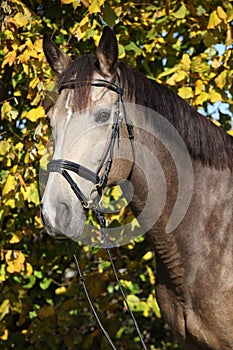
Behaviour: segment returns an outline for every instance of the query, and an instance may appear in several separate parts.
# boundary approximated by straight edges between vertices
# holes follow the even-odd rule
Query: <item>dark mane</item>
[[[58,91],[61,90],[64,85],[72,81],[74,85],[72,88],[79,91],[75,95],[75,103],[74,107],[79,110],[86,108],[88,105],[90,90],[91,85],[90,85],[94,72],[96,68],[95,63],[96,65],[96,57],[91,55],[84,55],[76,60],[71,62],[67,68],[60,76],[56,87]]]
[[[119,67],[121,72],[121,78],[123,82],[123,87],[127,92],[127,99],[131,102],[134,95],[135,104],[143,105],[156,111],[163,116],[168,119],[177,130],[183,139],[192,158],[201,160],[204,164],[218,168],[218,169],[229,168],[233,171],[233,138],[222,129],[203,116],[199,113],[185,101],[167,87],[147,78],[143,74],[134,71],[123,63],[119,63]]]
[[[120,73],[121,84],[125,91],[124,100],[148,107],[156,111],[169,120],[177,130],[183,139],[193,159],[199,159],[205,164],[220,169],[229,168],[233,170],[233,138],[220,128],[215,125],[205,117],[200,114],[186,102],[165,86],[147,78],[142,74],[135,71],[122,62],[117,65]],[[71,62],[67,69],[61,75],[57,85],[58,90],[64,85],[75,78],[75,89],[79,90],[75,97],[75,104],[78,109],[82,109],[88,107],[88,102],[90,90],[90,83],[95,70],[98,70],[96,66],[97,59],[95,56],[85,55],[75,61]]]

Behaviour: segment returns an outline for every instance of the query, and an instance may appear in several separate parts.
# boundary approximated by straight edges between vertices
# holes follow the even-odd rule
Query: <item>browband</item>
[[[123,88],[114,84],[114,83],[108,81],[106,80],[96,79],[90,82],[91,87],[92,86],[99,87],[105,87],[121,96],[123,96]],[[59,95],[63,89],[76,89],[79,83],[83,83],[76,81],[78,80],[72,79],[68,82],[60,85],[58,89]],[[83,81],[84,84],[89,82]],[[81,85],[80,88],[82,87]]]

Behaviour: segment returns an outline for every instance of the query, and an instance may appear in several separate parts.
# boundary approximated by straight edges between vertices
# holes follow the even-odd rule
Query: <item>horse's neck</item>
[[[207,245],[209,250],[216,249],[217,242],[229,238],[232,227],[232,206],[233,186],[232,173],[228,168],[220,170],[203,165],[199,159],[195,161],[190,159],[193,172],[185,174],[187,170],[184,165],[184,178],[177,177],[177,161],[183,162],[182,154],[175,159],[169,153],[167,147],[174,150],[174,154],[185,151],[175,144],[174,140],[167,140],[170,144],[165,146],[154,137],[156,130],[145,136],[142,132],[136,141],[144,146],[136,150],[136,163],[141,166],[136,166],[132,177],[132,181],[135,189],[135,195],[132,202],[132,208],[137,216],[148,203],[150,209],[142,218],[141,225],[148,233],[155,245],[155,250],[160,261],[166,268],[179,298],[183,297],[184,279],[189,278],[190,282],[196,273],[197,263],[205,254]],[[187,206],[181,221],[171,232],[166,229],[170,217],[173,212],[177,197],[179,186],[183,186],[179,181],[184,181],[184,188],[190,192],[190,202]],[[232,251],[232,241],[228,247]],[[149,228],[147,222],[152,223]],[[189,177],[193,177],[193,183]],[[181,206],[184,198],[181,198]],[[192,264],[193,260],[197,262]]]

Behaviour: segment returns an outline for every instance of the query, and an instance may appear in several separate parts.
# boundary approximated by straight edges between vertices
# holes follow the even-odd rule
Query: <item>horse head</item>
[[[48,62],[58,76],[57,88],[58,92],[57,100],[48,113],[48,118],[51,126],[54,151],[52,160],[49,165],[49,176],[41,203],[42,207],[41,216],[48,233],[59,238],[70,238],[74,240],[78,239],[83,230],[86,216],[85,211],[93,197],[99,197],[103,189],[128,177],[131,171],[133,158],[131,141],[133,137],[131,126],[124,115],[123,106],[123,90],[121,86],[118,64],[118,46],[116,38],[113,32],[109,27],[105,27],[97,51],[97,56],[87,55],[73,61],[62,51],[55,44],[49,37],[45,36],[43,44],[45,54]]]

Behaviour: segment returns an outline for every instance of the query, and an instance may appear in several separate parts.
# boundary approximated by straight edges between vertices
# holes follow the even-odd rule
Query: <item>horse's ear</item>
[[[61,50],[60,50],[51,38],[46,34],[45,33],[43,40],[43,47],[44,53],[48,62],[51,67],[57,74],[61,74],[72,60]]]
[[[107,76],[111,76],[114,72],[116,65],[118,57],[118,45],[116,37],[112,29],[111,29],[107,26],[105,27],[104,27],[102,35],[97,50],[97,54],[100,71],[105,75]]]

